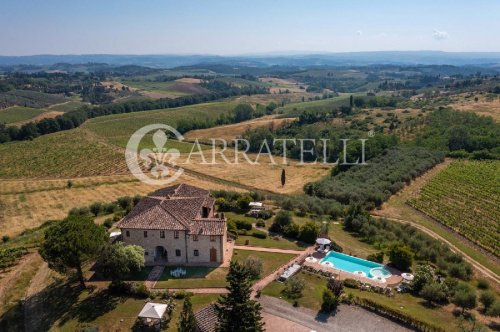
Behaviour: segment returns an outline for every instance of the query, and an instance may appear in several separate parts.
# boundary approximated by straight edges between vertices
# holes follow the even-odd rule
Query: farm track
[[[374,214],[372,214],[373,217],[379,219],[386,219],[400,223],[405,224],[409,224],[414,227],[436,239],[437,239],[449,246],[451,250],[462,255],[466,261],[468,261],[476,270],[496,283],[500,286],[500,279],[497,274],[492,271],[484,266],[468,255],[463,251],[457,247],[452,243],[440,235],[429,229],[417,223],[411,221],[388,217],[381,216]],[[465,239],[459,239],[464,240]]]

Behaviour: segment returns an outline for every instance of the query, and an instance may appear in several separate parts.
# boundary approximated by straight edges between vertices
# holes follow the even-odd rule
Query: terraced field
[[[472,162],[456,161],[432,179],[422,188],[419,197],[408,201],[410,205],[432,217],[463,235],[477,244],[496,255],[500,255],[500,161],[476,161]]]

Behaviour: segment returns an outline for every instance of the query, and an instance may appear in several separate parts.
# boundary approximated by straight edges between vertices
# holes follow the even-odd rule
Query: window
[[[127,229],[126,234],[127,235],[125,236],[130,237],[130,233]]]
[[[149,254],[146,250],[145,252],[145,256],[148,256]]]
[[[148,236],[148,235],[147,231],[144,231],[144,237],[147,238]]]
[[[199,251],[198,250],[194,250],[194,256],[199,256]]]
[[[160,231],[160,238],[165,238],[165,231]]]
[[[193,241],[198,241],[198,235],[193,235]]]
[[[210,241],[213,242],[217,241],[216,240],[216,237],[213,235],[210,236]]]
[[[178,239],[179,237],[179,231],[174,231],[174,239]]]
[[[176,256],[180,257],[181,255],[181,250],[177,249],[176,248],[175,254],[176,252]]]

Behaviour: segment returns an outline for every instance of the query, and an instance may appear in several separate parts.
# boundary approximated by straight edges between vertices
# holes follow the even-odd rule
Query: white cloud
[[[448,34],[446,31],[441,31],[437,29],[433,29],[433,35],[434,39],[438,40],[442,40],[447,39],[449,35]]]
[[[356,34],[359,36],[360,36],[364,33],[360,30],[359,30],[355,32],[357,33]]]

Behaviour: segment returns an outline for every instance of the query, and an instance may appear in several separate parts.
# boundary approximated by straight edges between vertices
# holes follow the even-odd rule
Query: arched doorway
[[[167,252],[163,246],[157,246],[155,249],[155,255],[154,257],[155,261],[168,261],[168,259]]]
[[[216,249],[212,247],[210,250],[210,262],[217,262],[217,251]]]

